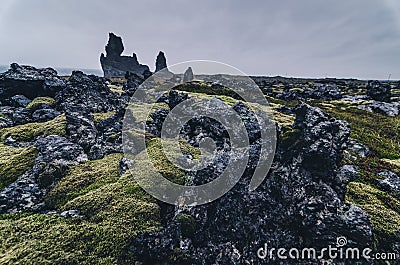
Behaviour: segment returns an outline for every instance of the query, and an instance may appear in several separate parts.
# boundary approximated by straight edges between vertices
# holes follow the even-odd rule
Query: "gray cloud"
[[[360,0],[338,1],[329,0],[235,1],[231,0],[211,1],[186,1],[182,0],[168,1],[137,1],[127,0],[121,1],[77,0],[65,1],[39,0],[33,1],[11,0],[3,0],[0,10],[0,33],[2,37],[0,44],[0,65],[16,61],[20,63],[42,66],[74,67],[79,68],[99,68],[99,56],[107,42],[108,32],[112,31],[124,38],[125,54],[137,53],[139,60],[153,68],[155,58],[159,50],[165,50],[169,64],[196,59],[210,59],[230,64],[249,74],[268,75],[282,75],[312,77],[348,77],[385,79],[391,73],[393,78],[400,79],[400,4],[395,0]]]

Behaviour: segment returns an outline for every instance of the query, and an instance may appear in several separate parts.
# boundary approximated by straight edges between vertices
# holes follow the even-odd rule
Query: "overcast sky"
[[[393,79],[400,79],[400,1],[396,0],[274,0],[244,1],[222,0],[191,1],[185,0],[134,1],[76,0],[63,1],[45,0],[25,1],[21,0],[0,0],[0,64],[5,65],[15,62],[43,67],[100,68],[99,57],[108,39],[108,32],[113,32],[122,37],[125,48],[124,54],[129,55],[135,52],[140,62],[149,65],[152,70],[158,50],[163,50],[166,54],[168,64],[197,59],[207,59],[230,64],[251,75],[277,75],[307,77],[351,77],[369,79],[387,79],[390,73]]]

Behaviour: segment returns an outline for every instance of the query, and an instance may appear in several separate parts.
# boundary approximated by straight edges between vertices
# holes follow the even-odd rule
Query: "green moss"
[[[147,149],[143,151],[136,157],[135,162],[135,166],[144,170],[140,173],[153,174],[151,169],[149,168],[148,163],[144,157],[148,155],[155,169],[166,178],[171,181],[178,184],[184,184],[185,178],[185,171],[175,166],[167,157],[163,150],[171,150],[173,146],[173,142],[164,142],[164,148],[161,139],[155,138],[148,141],[147,145]],[[182,155],[176,149],[177,153],[169,153],[170,156],[176,159]],[[189,152],[189,149],[186,150]],[[147,152],[146,154],[143,152]]]
[[[277,99],[269,96],[265,96],[265,98],[266,98],[268,102],[276,104],[283,105],[290,107],[293,107],[299,104],[300,103],[296,100],[290,101],[286,101],[281,99]]]
[[[39,123],[30,123],[13,127],[0,129],[0,140],[3,141],[9,137],[11,137],[15,140],[20,141],[26,141],[31,140],[36,137],[40,135],[55,135],[66,136],[66,119],[65,115],[61,115],[50,121]]]
[[[53,98],[49,97],[40,97],[36,98],[31,102],[28,104],[26,108],[28,108],[34,111],[36,110],[43,104],[50,105],[48,106],[54,107],[55,105],[55,100]]]
[[[68,201],[85,194],[106,184],[116,182],[119,178],[119,161],[123,155],[121,154],[111,154],[100,160],[89,161],[69,169],[66,174],[62,179],[47,195],[45,201],[52,208],[59,208]]]
[[[95,124],[99,124],[101,122],[114,115],[116,113],[114,112],[108,112],[104,113],[96,113],[90,114],[93,116]]]
[[[150,222],[146,222],[147,226],[143,226],[141,230],[134,230],[134,227],[127,226],[121,227],[117,227],[111,224],[96,224],[86,220],[82,220],[78,218],[64,218],[54,215],[34,214],[36,215],[6,215],[0,216],[0,264],[94,264],[134,264],[134,260],[133,253],[127,250],[127,246],[130,238],[139,232],[152,231],[159,229],[159,223],[150,224]]]
[[[392,241],[395,240],[396,236],[400,229],[400,201],[392,196],[369,185],[357,182],[348,183],[347,189],[346,200],[351,203],[357,205],[367,213],[372,223],[377,248],[385,248],[385,246],[389,246]]]
[[[0,144],[0,190],[13,182],[21,175],[31,167],[35,160],[37,152],[36,148],[32,146],[25,148],[17,148]]]

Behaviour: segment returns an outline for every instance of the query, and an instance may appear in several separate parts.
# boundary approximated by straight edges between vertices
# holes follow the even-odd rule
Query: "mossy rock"
[[[55,105],[55,99],[54,99],[50,97],[39,97],[37,98],[36,98],[31,102],[28,104],[26,108],[30,109],[33,111],[37,110],[39,108],[43,105],[47,105],[51,107],[54,107]]]
[[[90,161],[72,167],[50,192],[46,198],[47,206],[57,210],[78,210],[85,218],[65,218],[55,215],[36,214],[32,215],[0,215],[0,264],[135,264],[135,254],[129,250],[129,244],[134,237],[142,233],[161,230],[160,209],[155,199],[149,195],[139,186],[129,173],[119,177],[119,164],[122,154],[111,154],[100,160]]]
[[[197,222],[194,217],[188,214],[181,213],[176,216],[176,221],[180,224],[182,235],[185,237],[192,238],[194,235],[197,229]]]
[[[20,141],[28,141],[33,139],[38,136],[42,135],[46,136],[50,135],[54,135],[65,136],[66,134],[66,119],[65,115],[60,115],[54,119],[46,122],[36,123],[30,123],[7,128],[0,129],[0,140],[3,141],[9,137],[11,137],[15,140]]]
[[[114,115],[116,113],[114,112],[107,112],[103,113],[94,113],[90,115],[92,115],[94,119],[94,123],[97,124],[98,124],[110,117]]]
[[[31,146],[26,148],[17,148],[0,144],[0,190],[13,182],[21,175],[31,168],[35,160],[37,155],[37,151],[35,147]]]
[[[396,239],[400,230],[400,201],[388,194],[369,185],[357,182],[350,182],[347,187],[346,200],[351,203],[358,206],[366,212],[370,218],[375,236],[375,241],[377,245],[377,248],[386,247],[390,247],[390,242]]]

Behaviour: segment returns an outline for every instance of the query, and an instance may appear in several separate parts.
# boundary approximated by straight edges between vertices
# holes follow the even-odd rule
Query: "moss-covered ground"
[[[29,123],[12,127],[0,129],[0,140],[3,141],[9,137],[11,137],[15,140],[20,141],[28,141],[33,139],[38,136],[43,135],[53,135],[66,136],[66,119],[65,115],[60,115],[54,119],[46,122],[36,123]]]

